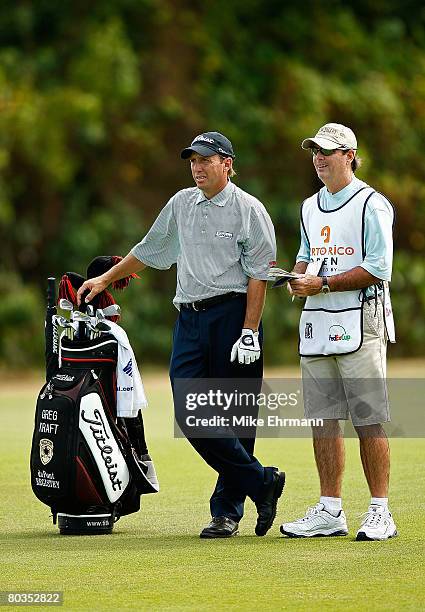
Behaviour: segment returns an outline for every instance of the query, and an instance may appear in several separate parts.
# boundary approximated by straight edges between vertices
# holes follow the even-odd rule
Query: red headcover
[[[76,296],[78,290],[86,279],[82,276],[73,272],[66,272],[61,279],[59,287],[59,295],[58,300],[64,298],[70,301],[77,309],[77,301]],[[92,260],[87,269],[87,279],[93,278],[99,276],[107,271],[117,263],[122,260],[122,256],[99,256]],[[105,308],[105,307],[116,303],[111,293],[105,289],[91,301],[95,310]],[[122,290],[128,286],[131,278],[139,278],[138,274],[133,274],[113,283],[111,288]],[[106,317],[115,322],[119,319],[119,316]]]

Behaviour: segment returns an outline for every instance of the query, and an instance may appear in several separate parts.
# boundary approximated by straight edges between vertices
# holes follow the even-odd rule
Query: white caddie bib
[[[311,260],[323,262],[321,275],[330,276],[345,272],[361,264],[365,257],[364,246],[364,217],[366,205],[374,190],[368,186],[364,186],[340,207],[332,211],[326,211],[321,208],[319,193],[307,199],[303,204],[301,212],[301,221],[309,244]],[[355,290],[325,294],[321,293],[307,297],[300,319],[299,332],[300,336],[299,349],[301,356],[317,356],[345,354],[355,352],[361,347],[363,339],[363,298],[361,290]]]

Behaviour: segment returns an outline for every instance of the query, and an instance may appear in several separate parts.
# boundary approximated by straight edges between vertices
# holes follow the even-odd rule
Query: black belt
[[[204,311],[213,306],[227,301],[234,298],[247,295],[245,293],[239,292],[232,292],[228,293],[197,301],[190,303],[181,303],[181,308],[182,307],[196,311]]]

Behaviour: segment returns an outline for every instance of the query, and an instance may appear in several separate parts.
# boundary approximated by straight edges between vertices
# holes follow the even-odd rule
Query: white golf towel
[[[114,336],[118,343],[117,380],[117,416],[131,418],[137,416],[139,409],[145,408],[148,404],[141,377],[134,354],[125,330],[117,324],[108,320],[107,322],[110,327],[110,333]]]

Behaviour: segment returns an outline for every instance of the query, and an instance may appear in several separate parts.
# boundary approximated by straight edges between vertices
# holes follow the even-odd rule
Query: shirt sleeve
[[[180,246],[178,236],[177,224],[174,215],[173,206],[174,196],[161,211],[150,229],[144,238],[131,249],[131,254],[148,266],[158,269],[165,270],[170,268],[177,260],[180,250]]]
[[[241,256],[241,263],[243,271],[248,277],[260,280],[268,280],[267,274],[271,265],[275,265],[276,259],[276,242],[274,226],[266,210],[256,206],[250,207],[247,231],[247,237],[243,244]]]
[[[310,250],[309,243],[306,236],[302,223],[300,223],[300,232],[301,238],[299,250],[296,259],[296,263],[301,261],[309,263],[311,258],[310,257]]]
[[[394,212],[391,204],[380,193],[375,193],[369,200],[365,216],[365,250],[366,254],[361,266],[371,274],[379,279],[387,281],[391,281],[393,254],[393,228]]]

